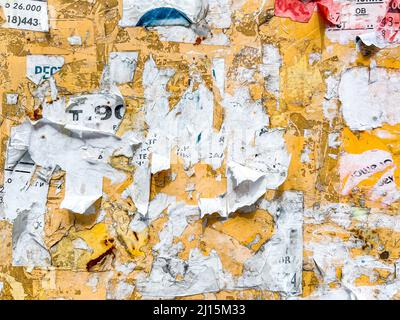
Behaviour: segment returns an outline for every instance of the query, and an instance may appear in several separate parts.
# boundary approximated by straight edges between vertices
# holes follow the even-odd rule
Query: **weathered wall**
[[[363,298],[396,299],[399,289],[396,266],[399,258],[400,222],[397,216],[400,193],[398,188],[399,138],[399,50],[394,43],[382,49],[356,45],[354,34],[336,37],[346,31],[332,31],[320,11],[313,14],[310,21],[302,23],[274,15],[274,1],[250,0],[211,1],[206,21],[211,28],[209,34],[205,26],[144,28],[119,25],[123,9],[122,1],[82,0],[48,0],[49,32],[0,28],[1,165],[0,258],[0,299],[144,299],[148,298],[209,299]],[[206,13],[189,6],[187,14],[194,20]],[[34,55],[57,56],[50,59]]]

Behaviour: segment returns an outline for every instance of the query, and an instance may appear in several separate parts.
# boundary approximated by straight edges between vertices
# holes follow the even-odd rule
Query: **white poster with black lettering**
[[[2,25],[3,28],[8,28],[26,30],[42,32],[48,32],[49,28],[48,7],[47,0],[0,0],[0,5],[2,9],[5,21]]]

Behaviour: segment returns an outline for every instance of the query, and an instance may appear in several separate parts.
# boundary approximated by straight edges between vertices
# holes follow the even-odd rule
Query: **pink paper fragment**
[[[337,9],[341,8],[332,0],[325,0],[304,2],[299,0],[276,0],[275,5],[275,15],[281,17],[285,17],[297,22],[308,22],[311,18],[316,8],[318,8],[318,10],[326,20],[333,24],[339,24],[339,15],[340,11]]]

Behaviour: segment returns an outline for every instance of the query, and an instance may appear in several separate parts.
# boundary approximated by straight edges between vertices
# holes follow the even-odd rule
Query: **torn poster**
[[[275,15],[281,17],[286,17],[298,22],[308,22],[311,18],[317,8],[326,20],[333,24],[337,24],[340,20],[340,16],[338,14],[339,7],[334,0],[320,0],[314,1],[304,2],[300,0],[277,0],[275,3]]]
[[[38,86],[43,80],[47,80],[51,78],[55,73],[59,72],[64,64],[64,57],[60,56],[40,55],[29,55],[26,60],[27,62],[26,66],[27,70],[26,73],[28,78]]]
[[[132,81],[135,73],[138,57],[138,52],[112,52],[109,57],[109,61],[110,77],[112,82],[117,84],[121,84],[128,83]]]
[[[4,15],[5,21],[2,26],[4,28],[9,28],[27,30],[45,32],[49,32],[49,26],[48,9],[47,0],[26,0],[22,1],[14,0],[11,1],[7,0],[1,0],[0,5],[3,11]]]
[[[247,91],[237,91],[235,96],[226,96],[224,101],[226,116],[224,127],[227,143],[227,192],[214,200],[204,198],[200,199],[200,207],[203,215],[217,213],[225,217],[238,210],[253,204],[269,189],[277,189],[286,179],[287,171],[290,164],[291,156],[287,151],[282,131],[268,129],[269,118],[263,112],[259,101],[252,102]]]
[[[285,181],[291,158],[286,149],[285,143],[281,130],[268,130],[269,118],[263,111],[261,101],[252,101],[249,93],[246,89],[238,90],[234,96],[226,95],[223,103],[226,114],[225,120],[219,133],[213,129],[213,98],[210,91],[200,82],[195,92],[192,82],[172,112],[168,106],[168,94],[165,89],[168,79],[174,75],[174,70],[159,70],[155,64],[154,60],[150,59],[146,63],[143,78],[146,100],[146,119],[150,135],[145,143],[150,146],[139,152],[136,163],[140,165],[135,174],[141,181],[142,186],[149,183],[141,179],[149,180],[149,165],[153,174],[170,168],[170,155],[173,149],[177,147],[177,155],[183,160],[185,168],[189,168],[202,160],[210,164],[216,169],[221,166],[223,160],[227,159],[227,169],[226,173],[228,182],[226,193],[219,198],[215,199],[215,203],[225,203],[218,211],[222,216],[226,216],[244,207],[252,205],[269,189],[276,189]],[[132,198],[137,206],[141,208],[140,212],[144,215],[148,204],[148,191],[145,195],[139,188],[131,188]],[[213,213],[215,206],[210,199],[200,199],[202,215]]]
[[[398,5],[395,1],[353,0],[293,1],[225,0],[190,1],[182,0],[154,1],[0,1],[1,6],[0,141],[0,299],[134,299],[268,300],[275,299],[397,299],[400,292],[400,217],[400,149],[399,86]]]
[[[384,204],[391,204],[400,198],[400,192],[396,184],[395,171],[398,170],[391,154],[382,150],[373,150],[358,154],[345,154],[340,157],[340,172],[342,187],[342,194],[347,195],[351,193],[355,187],[361,188],[362,183],[368,181],[372,176],[379,177],[379,179],[369,191],[369,196],[372,201],[380,201]]]
[[[397,72],[378,67],[370,69],[362,67],[358,68],[356,67],[345,71],[342,75],[339,87],[339,98],[342,103],[342,108],[343,116],[348,126],[353,130],[367,130],[377,128],[386,123],[393,125],[400,123],[400,118],[397,111],[397,106],[396,102],[399,96],[400,77]]]
[[[50,265],[50,257],[47,249],[44,243],[44,224],[49,183],[41,179],[36,173],[36,165],[29,155],[28,151],[29,141],[29,126],[22,126],[20,130],[14,128],[12,137],[9,144],[6,167],[4,177],[4,185],[2,188],[2,201],[0,217],[5,219],[13,223],[12,245],[13,249],[13,265],[18,266],[40,266],[44,267]]]
[[[340,21],[334,25],[327,28],[327,34],[330,39],[343,43],[359,39],[368,47],[374,46],[380,49],[390,46],[398,42],[398,34],[400,23],[399,2],[396,0],[372,1],[363,1],[337,1],[339,7],[338,9]]]
[[[24,140],[28,144],[24,146],[24,151],[30,155],[35,164],[50,171],[54,171],[58,167],[67,172],[66,179],[66,194],[60,208],[65,208],[78,213],[83,213],[93,205],[95,201],[102,197],[102,182],[104,176],[108,176],[113,182],[122,181],[124,180],[125,175],[112,168],[108,163],[108,158],[118,149],[123,147],[125,143],[132,146],[138,142],[132,141],[127,137],[120,139],[114,136],[101,133],[85,132],[77,133],[72,130],[70,131],[63,126],[43,120],[34,125],[27,122],[16,128],[16,136],[23,136]],[[18,156],[21,152],[15,154]]]
[[[234,5],[232,0],[179,0],[153,1],[141,1],[123,0],[123,12],[120,24],[123,27],[141,27],[152,28],[158,32],[163,41],[175,42],[194,43],[201,41],[205,44],[212,45],[229,45],[229,39],[223,31],[231,26],[232,20],[232,8]],[[216,31],[210,32],[211,28]]]
[[[345,0],[335,0],[303,2],[296,0],[277,0],[275,3],[275,15],[281,17],[286,17],[298,22],[308,22],[317,8],[325,19],[329,22],[326,31],[329,38],[333,41],[344,43],[351,41],[360,40],[368,47],[375,47],[380,49],[392,46],[399,41],[398,36],[400,23],[399,2],[396,0],[351,1]]]
[[[294,192],[285,192],[281,199],[271,203],[266,202],[262,202],[260,206],[264,209],[272,213],[276,222],[277,231],[270,241],[266,244],[251,258],[245,262],[243,275],[239,280],[239,286],[246,287],[250,286],[269,290],[282,292],[291,295],[296,295],[301,294],[303,250],[303,194]]]
[[[167,224],[160,234],[160,242],[153,248],[156,258],[151,272],[148,278],[142,277],[138,282],[139,289],[144,296],[151,297],[172,297],[190,295],[209,292],[216,292],[222,289],[228,280],[222,270],[221,262],[216,252],[211,252],[210,256],[205,256],[197,249],[192,250],[188,261],[184,261],[177,256],[182,249],[181,244],[173,244],[174,238],[180,236],[186,227],[190,218],[199,219],[199,213],[198,208],[186,206],[180,202],[169,208],[169,220]]]
[[[120,22],[121,26],[142,26],[146,27],[165,26],[174,26],[179,25],[188,27],[192,24],[196,24],[205,17],[208,9],[208,5],[207,0],[166,0],[160,1],[156,0],[146,1],[141,1],[123,0],[123,17]]]
[[[342,185],[343,185],[342,194],[348,194],[354,188],[364,180],[380,172],[384,172],[395,164],[390,153],[380,150],[372,150],[361,154],[352,155],[350,154],[342,155],[340,161],[340,170]]]
[[[47,119],[55,123],[63,125],[66,129],[106,133],[112,134],[117,131],[121,121],[125,112],[125,105],[123,99],[117,91],[114,93],[108,92],[74,96],[67,101],[63,98],[51,104],[46,104],[43,109],[43,118]]]

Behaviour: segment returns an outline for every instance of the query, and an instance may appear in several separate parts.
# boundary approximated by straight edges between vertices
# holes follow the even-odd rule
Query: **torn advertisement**
[[[270,189],[277,189],[286,179],[291,158],[287,150],[282,130],[268,128],[269,118],[264,112],[260,101],[252,101],[248,91],[244,88],[237,91],[234,96],[226,95],[223,104],[226,112],[223,127],[225,135],[227,149],[226,153],[227,167],[226,171],[227,181],[227,192],[216,199],[200,199],[200,205],[202,216],[214,213],[215,208],[219,207],[218,213],[222,216],[227,217],[232,213],[238,210],[252,205]]]
[[[50,265],[50,256],[44,244],[44,221],[47,210],[46,206],[49,187],[49,182],[41,179],[36,173],[36,165],[30,157],[28,152],[29,142],[29,132],[27,126],[22,125],[20,132],[16,126],[12,130],[11,136],[8,147],[6,164],[4,174],[4,184],[1,188],[1,193],[2,201],[0,205],[0,217],[5,219],[13,224],[12,244],[13,248],[13,266],[36,266],[45,267]]]
[[[220,132],[215,132],[213,128],[213,95],[201,82],[197,91],[193,91],[193,81],[172,112],[168,106],[168,94],[165,89],[166,84],[174,72],[168,69],[161,70],[156,67],[154,60],[150,59],[146,64],[144,74],[146,122],[149,127],[148,143],[153,140],[151,149],[147,148],[138,154],[137,164],[144,160],[140,165],[140,172],[147,166],[148,159],[151,158],[151,170],[153,174],[163,170],[169,169],[170,154],[176,145],[178,155],[183,161],[186,169],[202,160],[212,165],[215,170],[222,165],[223,160],[227,155],[228,163],[227,173],[228,181],[227,194],[215,200],[218,204],[225,200],[226,204],[219,211],[221,215],[226,216],[239,209],[251,205],[269,189],[274,189],[278,187],[286,180],[287,172],[290,162],[290,157],[285,148],[285,143],[281,130],[268,130],[269,118],[264,112],[260,101],[253,102],[250,97],[249,92],[244,89],[237,91],[235,96],[225,96],[223,104],[226,111],[225,121]],[[213,214],[204,205],[211,205],[211,200],[201,200],[202,214]],[[144,210],[147,206],[142,198],[140,206]],[[141,180],[140,185],[146,185],[146,181]],[[148,174],[140,176],[146,179]]]
[[[213,118],[214,98],[210,90],[209,90],[202,81],[199,85],[198,90],[194,90],[192,83],[188,88],[174,110],[170,113],[172,126],[170,132],[170,137],[175,141],[178,148],[176,153],[183,161],[185,168],[189,168],[209,156],[210,143],[213,136],[219,134],[213,130]]]
[[[188,224],[188,218],[193,215],[193,218],[198,219],[199,210],[178,204],[168,210],[169,221],[160,234],[160,243],[153,248],[158,254],[149,278],[141,278],[138,283],[138,287],[143,295],[147,297],[172,297],[217,292],[221,290],[230,290],[234,288],[247,289],[255,288],[280,292],[290,295],[295,295],[301,293],[303,244],[302,240],[303,200],[302,194],[297,192],[286,192],[281,199],[270,203],[264,202],[260,206],[273,214],[277,223],[277,233],[270,241],[245,263],[243,276],[236,279],[223,269],[217,253],[213,251],[206,257],[197,249],[192,250],[187,261],[182,260],[177,258],[177,254],[182,250],[181,243],[174,243],[174,239],[180,236]]]
[[[399,36],[400,26],[400,2],[397,0],[390,0],[387,6],[387,11],[385,16],[380,22],[378,30],[379,36],[385,39],[389,44],[393,43],[398,44],[400,40],[400,34]]]
[[[117,131],[125,113],[125,106],[124,101],[117,88],[112,92],[102,92],[84,95],[80,95],[72,96],[67,102],[65,98],[61,98],[53,103],[43,105],[43,118],[55,123],[62,125],[67,129],[78,131],[87,131],[113,134]]]
[[[198,162],[198,155],[195,149],[195,144],[194,135],[197,139],[201,133],[200,131],[196,136],[190,132],[195,127],[191,126],[190,119],[185,119],[184,114],[188,114],[188,102],[186,94],[172,112],[167,111],[160,113],[161,109],[156,108],[161,105],[157,104],[146,110],[146,122],[150,127],[150,139],[152,139],[151,157],[152,161],[151,165],[152,169],[152,173],[156,173],[160,171],[169,169],[171,164],[170,155],[174,147],[177,147],[177,154],[181,157],[185,164],[185,169]],[[165,115],[164,122],[162,122],[162,115]],[[204,122],[205,126],[210,122]],[[204,116],[209,116],[209,114]]]
[[[116,133],[122,120],[126,110],[123,96],[116,85],[120,84],[124,84],[132,81],[135,73],[138,56],[138,52],[112,52],[109,58],[109,64],[104,67],[100,86],[100,90],[87,94],[80,94],[69,97],[59,97],[57,92],[51,94],[57,94],[52,103],[42,102],[43,118],[55,123],[62,125],[67,129],[79,131],[87,131],[114,134]],[[35,80],[36,82],[46,78],[37,73],[33,78],[30,72],[33,68],[38,71],[45,70],[42,59],[53,64],[51,76],[63,66],[64,57],[35,56],[28,56],[28,67],[29,65],[27,77]],[[59,67],[56,66],[58,61]]]
[[[270,290],[284,293],[290,296],[300,294],[302,290],[303,248],[303,194],[299,192],[286,191],[280,199],[270,202],[262,201],[259,206],[272,214],[276,223],[276,233],[255,255],[245,262],[243,275],[238,281],[238,286],[242,288],[255,288],[263,290]]]
[[[340,16],[340,23],[337,23],[333,26],[329,26],[327,30],[327,35],[334,37],[336,32],[339,38],[355,40],[355,37],[378,29],[380,21],[385,17],[390,0],[379,1],[375,0],[371,1],[360,1],[362,0],[352,1],[344,0],[336,1],[339,5],[338,11]]]
[[[5,22],[1,27],[6,28],[19,29],[26,30],[44,32],[49,32],[49,26],[48,9],[47,0],[25,0],[21,1],[17,0],[0,0],[0,5],[4,13]]]
[[[165,163],[170,159],[170,155],[172,148],[172,142],[175,137],[173,133],[170,136],[169,132],[174,130],[174,124],[171,119],[169,104],[169,100],[170,94],[167,90],[167,85],[171,77],[175,74],[175,70],[171,69],[158,69],[154,60],[151,56],[144,66],[143,79],[145,103],[144,109],[145,113],[145,120],[149,128],[149,132],[146,139],[146,143],[148,147],[143,149],[138,155],[137,163],[140,165],[147,165],[152,151],[152,147],[157,143],[158,139],[164,140],[162,148],[157,148],[154,158],[154,165],[151,163],[151,170],[153,174],[161,170],[166,170],[170,168],[170,163]]]
[[[138,52],[111,52],[109,58],[109,62],[110,76],[112,83],[119,84],[123,84],[128,83],[133,81],[134,76],[136,69],[138,58]]]
[[[107,177],[111,179],[112,183],[121,182],[126,178],[125,174],[120,173],[109,165],[109,159],[115,151],[125,148],[125,146],[132,146],[138,143],[128,134],[121,138],[101,133],[69,131],[63,126],[44,120],[40,120],[34,126],[27,121],[19,127],[15,127],[15,131],[22,131],[29,143],[27,151],[36,165],[49,169],[59,167],[66,172],[66,193],[63,201],[60,207],[82,214],[93,205],[93,203],[102,196],[102,183],[103,177]],[[127,155],[128,156],[133,156],[133,150]]]
[[[378,67],[370,69],[365,67],[356,67],[347,70],[342,74],[339,89],[339,98],[342,104],[342,111],[344,119],[351,130],[358,130],[356,131],[368,130],[380,127],[386,123],[392,125],[400,124],[400,116],[397,101],[400,97],[400,76],[396,71]]]
[[[215,251],[212,251],[209,256],[204,256],[197,247],[191,252],[189,260],[187,262],[177,258],[169,258],[161,257],[157,258],[153,264],[152,271],[149,279],[138,279],[138,288],[144,297],[163,297],[168,298],[191,295],[201,294],[214,292],[218,292],[223,289],[229,280],[224,279],[222,271],[222,265],[220,259]],[[176,279],[183,276],[183,280]]]
[[[147,215],[148,211],[149,204],[150,198],[151,176],[151,171],[148,160],[145,160],[141,165],[136,167],[134,174],[134,182],[123,192],[123,197],[130,197],[134,203],[138,211],[143,217]],[[141,155],[147,154],[147,149],[146,152]]]
[[[373,187],[370,193],[370,199],[373,201],[381,201],[384,205],[389,205],[397,201],[400,197],[400,190],[397,186],[397,182],[395,176],[396,167],[393,167],[382,175],[377,183]]]
[[[115,79],[110,76],[110,69],[106,67],[102,84],[105,89],[92,94],[72,96],[67,103],[65,96],[59,98],[53,75],[60,70],[64,63],[64,57],[60,56],[40,55],[29,55],[27,59],[27,77],[39,86],[35,95],[41,99],[43,118],[34,125],[26,122],[15,129],[23,139],[25,151],[31,156],[35,164],[49,170],[47,175],[50,180],[53,171],[58,167],[67,172],[66,177],[66,192],[61,207],[82,214],[86,212],[102,195],[103,177],[108,175],[112,181],[123,181],[125,176],[114,169],[108,164],[110,156],[115,152],[121,155],[133,156],[133,146],[139,143],[130,132],[121,139],[114,136],[125,113],[125,106],[122,96],[114,83],[120,80],[131,80],[136,66],[135,60],[131,61],[127,76],[122,79]],[[46,85],[50,83],[52,95],[54,102],[49,104],[45,101]],[[115,77],[119,67],[118,62],[112,63]],[[19,153],[15,153],[14,161],[18,160]]]
[[[282,58],[280,54],[279,49],[273,45],[269,44],[263,46],[263,62],[260,68],[261,73],[265,80],[265,85],[266,89],[272,96],[276,100],[276,104],[278,111],[280,103],[279,101],[280,97],[280,72],[282,64]]]
[[[227,159],[227,168],[228,186],[226,195],[221,196],[226,203],[219,211],[222,216],[227,216],[239,209],[253,204],[269,189],[276,189],[286,180],[287,172],[291,158],[286,149],[282,130],[268,130],[269,119],[263,110],[261,101],[252,101],[249,92],[244,88],[237,91],[234,96],[226,95],[223,102],[226,112],[226,116],[220,132],[216,132],[213,128],[213,110],[214,106],[212,93],[200,82],[197,90],[193,91],[193,81],[173,110],[169,110],[168,103],[169,95],[165,88],[174,71],[169,69],[158,69],[152,57],[146,62],[143,78],[146,100],[145,104],[146,116],[146,121],[149,128],[148,141],[149,148],[145,148],[138,153],[136,163],[140,164],[140,172],[144,171],[151,157],[151,173],[156,173],[161,170],[169,169],[169,156],[173,149],[177,146],[177,154],[183,162],[185,170],[202,161],[211,164],[215,170],[222,165],[223,160]],[[211,205],[211,200],[201,200],[202,215],[214,213],[209,211],[210,207],[205,209],[204,204]],[[140,207],[144,210],[147,206],[142,197]],[[147,181],[142,180],[139,185],[148,185]],[[143,174],[137,177],[146,178],[149,174]],[[221,203],[222,199],[215,199],[216,203]],[[136,188],[132,188],[132,192],[137,192]],[[137,195],[132,195],[138,201]]]
[[[342,194],[345,195],[350,193],[352,189],[356,187],[359,183],[380,172],[386,171],[389,168],[394,166],[394,162],[390,153],[382,150],[373,150],[358,154],[345,154],[341,156],[340,163],[340,174],[343,187],[342,188]]]
[[[162,41],[178,42],[185,43],[198,43],[200,40],[203,44],[210,45],[228,45],[230,41],[228,37],[221,31],[230,27],[232,23],[233,5],[233,0],[178,0],[148,1],[141,1],[123,0],[123,12],[120,24],[123,27],[143,26],[149,28],[154,28],[159,34]],[[213,28],[213,32],[209,31]]]
[[[398,186],[400,182],[399,59],[400,47],[383,36],[382,30],[396,26],[397,9],[370,30],[366,26],[377,17],[378,0],[331,1],[343,5],[363,30],[340,30],[323,19],[325,1],[301,1],[300,5],[314,9],[302,12],[308,24],[274,16],[274,0],[208,0],[207,12],[196,11],[196,1],[48,1],[49,33],[2,29],[1,116],[0,200],[1,204],[0,241],[0,299],[184,299],[280,299],[361,298],[396,299],[400,291],[400,202]],[[382,46],[389,42],[391,49],[368,55],[356,52],[354,40],[358,34],[370,46],[382,35]],[[129,18],[128,3],[145,8],[132,26],[122,28],[117,22]],[[347,33],[349,42],[344,45],[332,40],[334,34],[343,44]],[[300,223],[303,205],[306,219]],[[2,22],[6,22],[6,12],[2,10]]]
[[[154,167],[150,161],[152,158],[153,147],[157,142],[157,136],[153,135],[143,139],[143,141],[135,151],[133,156],[132,163],[135,167],[134,176],[134,182],[124,191],[123,196],[125,198],[130,197],[134,203],[139,214],[143,217],[147,216],[149,206],[150,196],[151,179],[152,171],[155,167],[168,169],[171,163],[163,161],[160,167],[157,166],[161,164],[156,160],[159,159],[156,154],[154,158]],[[169,154],[170,150],[168,144],[162,147],[168,151],[165,155],[167,160],[169,160]]]
[[[38,183],[32,183],[36,169],[35,163],[30,159],[29,155],[24,154],[18,161],[14,167],[8,166],[5,170],[3,192],[3,218],[11,222],[18,216],[19,212],[27,211],[34,205],[27,199],[29,198],[33,200],[33,194],[35,194],[38,200],[47,197],[47,187],[45,183],[36,182]]]
[[[355,239],[343,240],[337,237],[327,235],[322,239],[317,242],[313,241],[306,243],[305,249],[311,252],[312,261],[314,262],[325,284],[319,288],[319,290],[309,299],[326,299],[330,297],[335,296],[341,291],[341,295],[336,299],[371,300],[384,300],[393,299],[400,289],[400,280],[393,278],[383,285],[378,284],[370,285],[363,284],[358,283],[360,277],[365,277],[372,280],[382,272],[386,274],[395,275],[395,265],[382,261],[372,256],[368,255],[352,257],[351,252],[354,249],[359,248],[362,244]],[[329,283],[338,283],[340,287],[335,290],[330,289]],[[337,270],[339,267],[342,271],[339,280]]]
[[[275,0],[275,16],[289,18],[294,21],[301,22],[308,22],[311,18],[317,8],[325,19],[333,24],[337,24],[340,20],[338,13],[339,6],[335,2],[334,0],[325,0],[309,1],[307,2],[299,0]]]
[[[400,3],[396,0],[379,0],[365,1],[359,0],[355,1],[347,0],[328,0],[304,2],[297,0],[277,0],[275,4],[275,15],[281,17],[286,17],[298,22],[308,22],[311,18],[314,12],[317,7],[329,23],[326,33],[331,41],[335,41],[344,44],[359,39],[368,47],[373,46],[380,49],[392,46],[399,41],[400,19],[399,7]]]
[[[122,19],[120,22],[121,27],[138,26],[153,27],[162,25],[165,26],[174,26],[179,25],[188,27],[192,24],[195,24],[204,19],[208,9],[208,5],[207,0],[145,0],[141,1],[131,0],[123,0],[123,8]]]
[[[51,265],[51,258],[44,242],[44,231],[47,197],[49,184],[40,180],[34,180],[28,190],[24,192],[24,199],[35,199],[34,203],[31,203],[29,209],[21,211],[18,207],[19,212],[17,217],[13,222],[13,231],[12,235],[13,249],[13,266],[40,267],[47,267]],[[15,170],[19,170],[17,165]]]
[[[395,182],[395,177],[394,173],[397,168],[394,162],[392,155],[388,152],[381,150],[372,150],[359,154],[345,154],[341,155],[339,168],[341,184],[341,195],[349,195],[354,189],[372,177],[379,177],[376,183],[369,190],[369,198],[373,201],[381,200],[381,202],[388,205],[394,202],[400,197],[400,193]]]
[[[217,253],[213,251],[207,256],[203,255],[199,249],[193,249],[190,253],[188,262],[178,258],[178,254],[183,248],[181,243],[174,243],[174,239],[182,234],[189,223],[199,219],[200,212],[196,206],[188,206],[182,203],[172,205],[168,210],[169,221],[160,233],[160,242],[153,247],[153,251],[156,256],[150,275],[138,279],[137,286],[142,295],[148,297],[172,297],[192,295],[220,291],[230,281],[230,277],[224,273],[220,259]]]
[[[174,109],[170,111],[168,99],[170,95],[166,88],[168,82],[175,72],[171,69],[158,69],[152,57],[145,64],[143,80],[145,100],[145,119],[148,129],[147,137],[143,139],[141,147],[136,150],[132,164],[136,166],[133,183],[128,189],[124,195],[130,195],[140,213],[145,216],[147,212],[150,193],[150,185],[151,175],[169,169],[172,161],[171,153],[176,149],[176,154],[182,160],[186,170],[203,159],[217,168],[222,164],[224,151],[224,141],[213,128],[213,111],[214,105],[213,96],[204,83],[200,83],[196,91],[192,82]]]
[[[227,167],[228,189],[227,194],[228,214],[242,208],[253,204],[268,190],[277,189],[286,179],[291,158],[287,150],[282,130],[278,130],[268,129],[270,130],[261,129],[256,136],[254,149],[247,147],[245,158],[236,158],[240,153],[237,151],[230,153],[232,158],[228,163]]]
[[[26,73],[27,77],[33,82],[37,85],[41,84],[42,81],[49,79],[60,70],[64,64],[64,56],[40,55],[27,55]]]
[[[380,49],[397,45],[400,22],[399,2],[396,0],[351,1],[346,0],[340,1],[335,0],[339,5],[339,10],[340,22],[327,28],[326,33],[331,40],[339,42],[343,44],[359,39],[368,47],[373,46]]]

